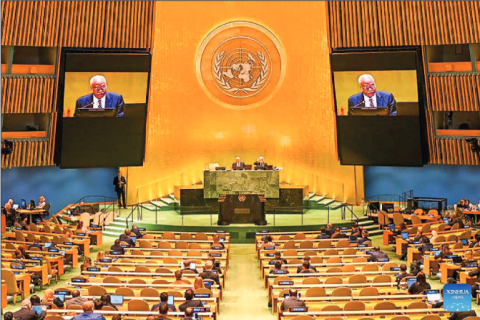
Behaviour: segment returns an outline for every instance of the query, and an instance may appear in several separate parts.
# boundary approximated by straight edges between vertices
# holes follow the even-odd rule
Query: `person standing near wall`
[[[113,180],[113,185],[115,186],[115,190],[117,194],[119,208],[120,207],[121,209],[122,205],[122,199],[123,201],[123,208],[127,209],[126,205],[125,196],[125,189],[126,181],[124,176],[123,178],[121,171],[118,171],[117,174]]]

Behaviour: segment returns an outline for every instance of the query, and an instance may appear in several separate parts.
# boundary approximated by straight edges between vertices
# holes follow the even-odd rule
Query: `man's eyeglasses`
[[[373,89],[375,88],[375,84],[370,84],[372,85],[362,85],[361,87],[366,90],[369,89]]]
[[[106,86],[104,85],[100,86],[95,86],[91,88],[96,91],[101,90],[105,90],[106,88]]]

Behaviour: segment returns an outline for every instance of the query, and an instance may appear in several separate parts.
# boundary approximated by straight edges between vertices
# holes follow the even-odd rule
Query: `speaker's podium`
[[[265,206],[266,200],[263,194],[228,194],[219,196],[219,202],[218,225],[228,225],[232,223],[242,224],[247,223],[255,223],[255,225],[266,225],[267,223],[265,215]]]

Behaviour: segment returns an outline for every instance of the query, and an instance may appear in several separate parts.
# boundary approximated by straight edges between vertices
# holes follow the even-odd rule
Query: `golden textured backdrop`
[[[155,26],[146,151],[146,161],[143,167],[129,167],[127,173],[129,203],[145,201],[173,192],[174,185],[192,184],[203,179],[203,170],[208,162],[214,162],[229,167],[237,155],[248,164],[252,164],[258,156],[264,156],[267,163],[282,167],[281,180],[293,184],[308,184],[311,191],[351,202],[360,201],[363,196],[363,167],[341,166],[336,156],[334,114],[331,83],[325,2],[156,2]],[[285,78],[278,92],[265,105],[249,110],[234,110],[223,107],[211,100],[201,88],[196,76],[195,57],[202,40],[215,28],[230,21],[250,21],[266,27],[277,37],[285,49],[287,61]]]

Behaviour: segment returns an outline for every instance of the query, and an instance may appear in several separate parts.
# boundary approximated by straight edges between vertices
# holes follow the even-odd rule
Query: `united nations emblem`
[[[268,30],[256,24],[247,22],[233,22],[228,24],[221,26],[210,33],[203,41],[198,51],[196,65],[198,78],[205,92],[214,100],[227,107],[235,109],[246,109],[255,107],[267,101],[279,87],[283,79],[285,71],[285,61],[283,49],[276,37]]]
[[[238,199],[240,202],[244,202],[246,199],[246,195],[239,195]]]

